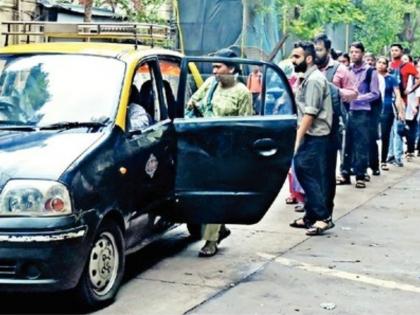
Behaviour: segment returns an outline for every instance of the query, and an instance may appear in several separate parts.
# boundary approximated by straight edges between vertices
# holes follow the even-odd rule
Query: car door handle
[[[274,140],[270,138],[262,138],[264,139],[259,139],[254,142],[253,145],[253,149],[261,156],[265,157],[269,157],[274,155],[277,153],[278,149]]]

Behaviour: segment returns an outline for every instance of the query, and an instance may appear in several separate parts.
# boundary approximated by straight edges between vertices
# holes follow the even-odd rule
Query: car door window
[[[252,115],[280,115],[295,114],[296,110],[291,90],[287,81],[280,69],[271,64],[255,61],[246,61],[234,63],[236,72],[233,76],[236,83],[236,87],[247,90],[252,106]],[[213,66],[217,60],[211,61],[210,57],[208,61],[190,61],[186,67],[188,73],[186,74],[185,85],[180,90],[180,101],[182,96],[183,107],[182,110],[185,117],[195,117],[200,116],[200,111],[203,112],[202,108],[213,110],[214,116],[226,116],[230,117],[239,116],[249,116],[249,113],[244,114],[246,111],[239,110],[230,112],[218,110],[212,107],[224,106],[217,103],[220,101],[219,92],[226,99],[241,104],[241,101],[235,100],[235,98],[243,98],[241,93],[237,93],[237,89],[220,89],[220,79],[213,76]],[[190,114],[191,108],[191,100],[196,101],[198,104],[199,111],[194,114]],[[203,114],[207,117],[212,115]]]
[[[263,113],[266,115],[287,115],[294,114],[295,112],[293,105],[294,104],[293,99],[288,82],[281,76],[280,72],[271,67],[267,67],[265,75],[265,100]]]
[[[128,130],[133,129],[143,129],[167,118],[167,104],[163,101],[164,93],[159,93],[159,87],[163,88],[162,82],[159,82],[160,78],[156,60],[152,60],[140,64],[135,73],[130,90],[129,105],[127,113],[127,120]],[[148,120],[149,124],[146,124],[146,120]]]

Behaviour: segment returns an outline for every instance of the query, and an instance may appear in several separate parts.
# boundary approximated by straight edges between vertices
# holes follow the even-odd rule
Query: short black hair
[[[225,48],[221,49],[210,55],[215,57],[232,58],[237,58],[239,57],[237,53],[233,50],[229,48]],[[227,67],[236,69],[235,70],[234,73],[238,73],[240,70],[240,68],[238,64],[233,62],[223,62]]]
[[[357,49],[360,49],[363,53],[365,52],[365,48],[363,44],[360,42],[353,42],[351,45],[351,47],[353,47]]]
[[[349,63],[350,61],[350,57],[348,53],[342,53],[341,57],[342,57],[348,60]]]
[[[312,42],[306,41],[299,41],[294,43],[294,48],[301,48],[305,51],[304,52],[305,57],[310,56],[315,60],[316,55],[315,50],[314,44]]]
[[[332,45],[331,41],[326,34],[320,34],[314,38],[314,43],[321,42],[323,42],[324,46],[327,50],[330,50]]]
[[[401,51],[405,51],[404,50],[403,46],[399,43],[394,43],[389,47],[393,48],[391,47],[396,47],[400,49]]]

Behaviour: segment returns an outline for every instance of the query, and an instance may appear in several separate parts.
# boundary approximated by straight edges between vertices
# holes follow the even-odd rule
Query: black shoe
[[[380,175],[380,171],[378,170],[373,170],[372,173],[373,176],[379,176]]]

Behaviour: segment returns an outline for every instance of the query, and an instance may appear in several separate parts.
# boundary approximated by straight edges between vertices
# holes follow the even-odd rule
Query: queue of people
[[[420,157],[420,140],[418,136],[418,115],[420,95],[420,69],[409,55],[404,54],[404,48],[399,44],[391,44],[391,60],[383,56],[377,58],[372,54],[366,52],[362,42],[353,42],[348,53],[334,52],[330,38],[325,35],[319,35],[311,42],[295,42],[290,59],[294,71],[288,77],[297,105],[298,125],[293,163],[289,177],[290,195],[286,200],[286,204],[296,204],[295,211],[304,214],[290,223],[291,227],[305,230],[306,236],[320,235],[334,227],[333,216],[336,185],[352,185],[352,176],[355,176],[355,189],[365,189],[370,179],[369,168],[372,176],[380,176],[382,171],[390,171],[390,164],[399,167],[404,167],[404,137],[407,145],[405,160],[412,161],[416,148]],[[259,114],[259,105],[262,86],[262,71],[257,66],[249,76],[246,85],[237,80],[238,66],[233,63],[213,63],[213,73],[195,93],[188,102],[186,115],[215,116],[239,116]],[[203,238],[205,242],[199,253],[200,257],[210,257],[218,253],[218,244],[231,233],[224,225],[203,225]],[[238,55],[229,49],[221,49],[214,56],[234,58]],[[380,153],[377,140],[381,140]]]
[[[304,216],[290,223],[290,227],[306,229],[306,235],[318,235],[334,226],[332,218],[336,185],[352,185],[351,177],[355,175],[355,188],[363,190],[371,179],[368,168],[373,176],[380,176],[382,171],[390,171],[389,165],[404,167],[404,138],[406,144],[405,161],[409,162],[415,157],[415,149],[420,157],[418,115],[420,99],[420,67],[411,56],[405,54],[403,46],[397,43],[391,45],[390,54],[391,60],[384,56],[376,58],[372,53],[366,52],[363,43],[359,42],[352,43],[348,54],[334,52],[331,47],[331,42],[326,35],[320,35],[311,42],[296,44],[291,57],[299,83],[293,86],[298,108],[299,127],[294,161],[296,172],[292,170],[290,176],[290,195],[286,200],[286,204],[297,204],[295,211],[304,212]],[[314,147],[314,152],[305,152],[305,159],[312,159],[308,169],[302,170],[302,153],[315,136],[322,136],[313,132],[314,128],[322,124],[323,114],[332,107],[332,121],[327,121],[329,140],[326,148],[320,143]],[[340,156],[341,164],[336,178],[336,156]],[[326,76],[322,79],[319,75],[313,75],[316,66]],[[321,155],[328,165],[318,160]],[[381,140],[381,149],[379,153],[378,140]],[[313,192],[314,186],[318,189],[314,196]],[[329,88],[325,88],[325,81],[329,83]],[[296,187],[302,188],[296,193]],[[314,216],[313,212],[321,214]]]

